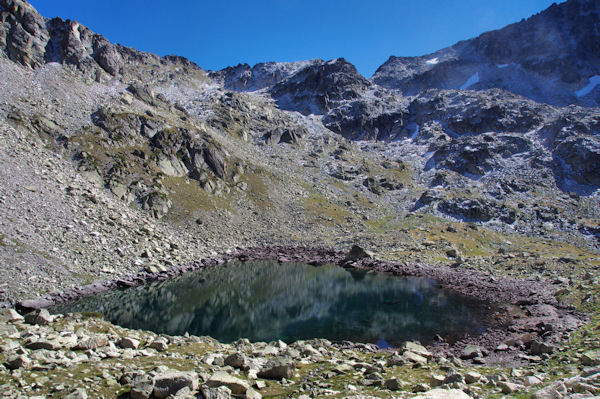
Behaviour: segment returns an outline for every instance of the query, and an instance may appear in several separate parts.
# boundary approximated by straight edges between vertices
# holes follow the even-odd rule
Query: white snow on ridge
[[[431,65],[433,65],[438,64],[439,60],[439,59],[437,56],[436,58],[430,59],[426,61],[426,64]]]
[[[466,89],[471,86],[479,82],[479,73],[477,72],[471,76],[459,89],[462,90]]]
[[[586,95],[590,93],[596,86],[600,84],[600,75],[595,75],[591,77],[590,76],[588,85],[579,90],[574,92],[575,96],[577,97],[581,97]]]

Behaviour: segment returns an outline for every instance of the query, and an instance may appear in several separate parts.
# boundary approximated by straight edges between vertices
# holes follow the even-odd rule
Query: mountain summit
[[[452,46],[421,57],[392,57],[377,69],[372,80],[383,87],[397,89],[405,95],[414,95],[429,88],[482,90],[492,88],[501,88],[537,101],[560,106],[571,104],[596,107],[600,102],[600,56],[600,2],[593,0],[570,0],[559,5],[554,4],[544,11],[527,19],[498,30],[485,33],[473,39],[462,41]]]

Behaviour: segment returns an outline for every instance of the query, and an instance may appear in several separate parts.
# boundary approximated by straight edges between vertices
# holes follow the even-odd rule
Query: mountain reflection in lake
[[[405,340],[420,340],[427,343],[437,334],[449,336],[481,332],[484,324],[484,316],[490,312],[484,304],[439,289],[432,280],[420,278],[404,278],[348,270],[331,265],[317,267],[295,263],[281,264],[269,261],[233,262],[226,265],[204,269],[174,279],[136,288],[108,292],[56,307],[53,312],[100,312],[113,323],[126,327],[176,335],[187,333],[197,335],[209,335],[223,342],[230,342],[244,337],[254,341],[269,341],[280,339],[289,342],[296,340],[320,337],[336,341],[347,340],[395,346]]]

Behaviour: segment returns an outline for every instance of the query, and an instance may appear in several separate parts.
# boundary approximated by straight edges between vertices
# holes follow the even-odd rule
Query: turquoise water
[[[111,291],[55,307],[53,312],[99,312],[112,323],[126,327],[176,335],[187,333],[197,335],[209,335],[223,342],[231,342],[241,338],[248,338],[253,341],[269,341],[280,339],[289,342],[301,339],[326,338],[335,341],[345,340],[376,343],[383,347],[396,346],[404,340],[419,340],[424,343],[430,342],[436,334],[452,339],[467,333],[479,333],[484,331],[489,308],[480,302],[453,294],[437,287],[434,281],[422,278],[403,278],[387,275],[351,271],[332,265],[322,266],[264,261],[232,262],[226,265],[200,270],[177,278],[140,287]]]

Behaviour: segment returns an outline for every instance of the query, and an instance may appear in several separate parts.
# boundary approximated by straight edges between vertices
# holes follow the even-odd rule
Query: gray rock
[[[53,320],[53,318],[50,314],[47,309],[38,309],[26,314],[24,319],[26,323],[30,324],[39,325],[46,325],[50,324]]]
[[[456,372],[448,374],[448,375],[444,378],[443,385],[446,385],[455,383],[464,384],[465,382],[463,375],[457,372]]]
[[[17,311],[11,308],[4,308],[0,309],[0,322],[8,322],[23,321],[24,319]]]
[[[193,391],[198,390],[198,375],[194,372],[177,372],[173,371],[171,372],[162,373],[154,377],[154,384],[153,395],[158,399],[163,399],[178,392],[180,390],[186,387]]]
[[[245,395],[246,391],[251,387],[247,382],[236,377],[234,377],[223,371],[217,371],[206,381],[206,385],[211,388],[215,388],[225,386],[231,390],[232,394],[237,395]]]
[[[261,378],[274,379],[280,380],[285,378],[289,379],[293,376],[295,368],[296,367],[294,362],[291,358],[283,357],[278,357],[268,361],[266,365],[259,371],[257,375]]]
[[[168,348],[168,341],[166,338],[162,337],[157,337],[154,341],[149,344],[148,347],[151,348],[155,349],[158,351],[166,351]]]
[[[584,352],[581,357],[581,363],[586,366],[596,366],[600,365],[600,350],[589,350],[591,351]]]
[[[432,358],[432,353],[429,351],[423,346],[417,343],[409,341],[407,341],[403,343],[398,351],[402,353],[409,351],[413,353],[417,354],[428,359],[428,360]]]
[[[23,355],[13,355],[8,357],[5,363],[4,363],[7,368],[11,370],[22,368],[26,369],[27,368],[31,365],[31,361],[27,356]]]
[[[118,346],[125,349],[138,349],[140,342],[139,340],[129,337],[122,337],[117,343]]]
[[[65,396],[64,395],[64,399],[87,399],[88,397],[86,390],[82,388],[77,388]]]
[[[375,255],[373,253],[369,251],[364,249],[357,245],[353,245],[351,249],[346,256],[347,261],[348,260],[356,260],[366,258],[371,258]]]
[[[395,377],[392,377],[392,378],[385,380],[384,384],[385,388],[394,391],[402,389],[406,384],[402,381]]]
[[[101,334],[97,334],[90,337],[82,337],[73,348],[75,350],[87,350],[89,349],[94,350],[106,346],[108,343],[108,339],[105,335]]]
[[[154,384],[152,379],[148,375],[142,374],[144,375],[136,375],[130,383],[131,388],[130,395],[130,399],[148,399],[152,395],[154,388]]]
[[[553,352],[555,348],[554,346],[541,341],[532,341],[530,347],[529,352],[533,355],[549,354]]]
[[[34,341],[26,343],[25,346],[27,349],[36,350],[42,349],[47,350],[55,351],[61,349],[61,344],[56,340],[46,340],[42,339],[40,340]]]
[[[224,386],[213,388],[204,386],[200,389],[205,399],[231,399],[231,391],[228,387]]]
[[[504,394],[509,394],[523,390],[526,388],[522,385],[504,381],[500,381],[498,384]]]
[[[483,349],[480,347],[476,345],[467,345],[462,351],[460,357],[462,359],[472,359],[478,357],[482,357],[483,355]]]
[[[249,362],[247,358],[244,354],[240,353],[235,353],[228,356],[224,359],[224,363],[225,365],[244,370],[247,370],[249,367]]]

